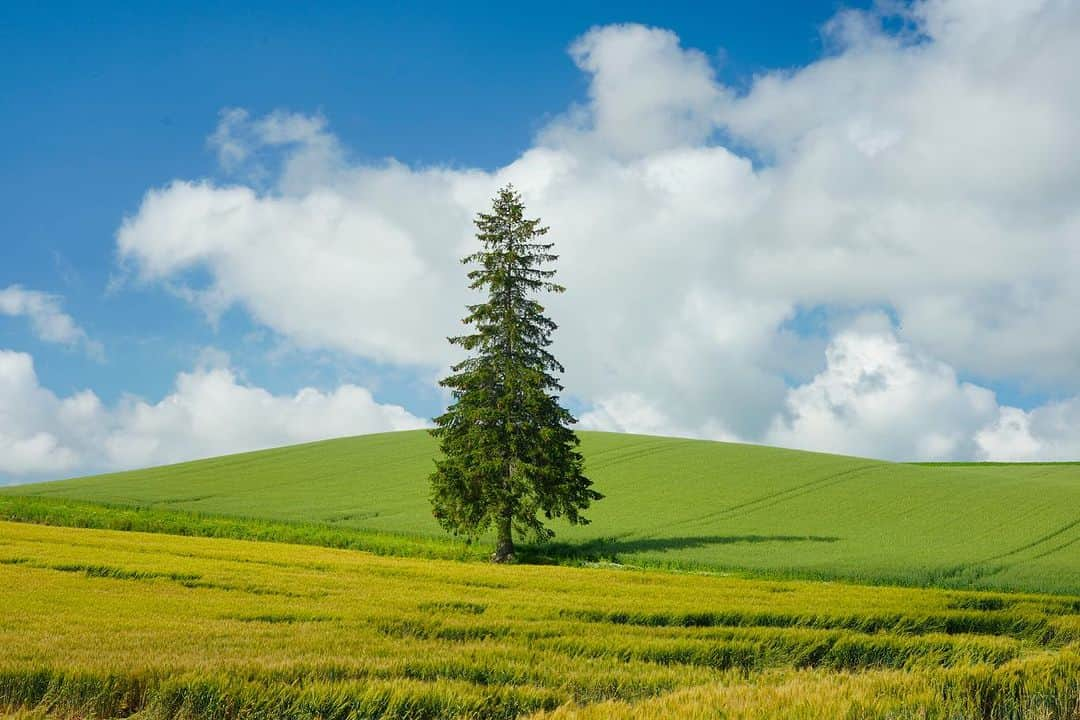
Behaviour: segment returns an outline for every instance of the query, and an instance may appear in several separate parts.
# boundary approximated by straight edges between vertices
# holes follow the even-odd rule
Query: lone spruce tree
[[[542,520],[562,516],[575,525],[589,522],[579,513],[601,497],[583,473],[583,457],[577,449],[579,441],[571,427],[577,420],[559,404],[558,392],[563,389],[555,375],[565,370],[548,350],[556,324],[544,314],[544,307],[533,298],[543,292],[561,293],[565,289],[551,281],[555,272],[545,267],[557,259],[551,244],[541,240],[548,231],[537,219],[526,219],[520,195],[509,185],[495,195],[491,214],[479,213],[475,222],[482,248],[462,261],[477,266],[468,273],[471,289],[487,292],[487,301],[469,306],[465,324],[472,326],[472,333],[448,339],[470,353],[440,384],[450,389],[453,401],[431,432],[440,442],[442,455],[431,478],[431,498],[435,517],[446,530],[474,538],[494,526],[498,539],[492,562],[514,560],[514,532],[538,540],[550,539],[554,534]]]

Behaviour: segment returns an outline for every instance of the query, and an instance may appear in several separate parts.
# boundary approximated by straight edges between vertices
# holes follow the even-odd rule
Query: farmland
[[[1073,597],[969,592],[795,581],[777,581],[607,568],[512,566],[392,557],[309,546],[0,523],[0,711],[30,717],[96,717],[331,718],[482,718],[725,717],[1018,717],[1075,718],[1080,710],[1080,603]]]
[[[609,496],[587,512],[593,524],[574,528],[556,524],[557,544],[527,550],[536,560],[560,562],[588,560],[677,569],[745,572],[760,576],[841,579],[853,582],[1080,594],[1080,465],[1067,463],[1002,465],[915,465],[726,443],[582,432],[582,449],[597,489]],[[95,527],[123,527],[189,534],[277,540],[370,550],[384,554],[461,559],[479,558],[481,552],[446,537],[431,518],[426,482],[436,445],[425,432],[413,431],[341,439],[130,472],[10,488],[0,492],[0,511],[7,517]]]

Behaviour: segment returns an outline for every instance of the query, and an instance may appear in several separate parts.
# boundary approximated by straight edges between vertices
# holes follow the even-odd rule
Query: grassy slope
[[[559,540],[618,557],[620,561],[832,577],[869,581],[992,587],[1080,593],[1080,465],[912,465],[743,445],[588,432],[581,434],[590,476],[608,497],[589,512],[594,524],[581,528],[558,527]],[[436,446],[425,432],[403,432],[342,439],[132,472],[12,488],[7,492],[272,519],[323,522],[338,526],[438,536],[426,499],[426,478]]]

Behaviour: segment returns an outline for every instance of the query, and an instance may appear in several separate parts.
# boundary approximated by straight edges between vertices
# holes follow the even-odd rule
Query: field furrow
[[[840,706],[814,699],[815,688],[835,688],[838,702],[862,708],[885,683],[899,682],[896,696],[934,708],[971,709],[989,691],[1014,709],[1048,697],[1063,707],[1076,700],[1076,687],[1059,676],[1077,667],[1080,638],[1080,599],[1069,596],[979,593],[737,578],[607,569],[493,565],[389,557],[309,546],[0,523],[0,696],[0,712],[66,717],[362,718],[693,717],[705,712],[769,716],[798,687],[810,718]]]

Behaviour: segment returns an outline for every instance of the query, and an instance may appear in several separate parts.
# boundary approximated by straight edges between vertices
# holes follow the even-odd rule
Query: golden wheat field
[[[606,568],[511,566],[388,557],[318,547],[0,523],[0,710],[14,717],[351,718],[539,718],[796,717],[1074,718],[1080,716],[1080,600],[1071,597],[997,594],[739,578]]]

